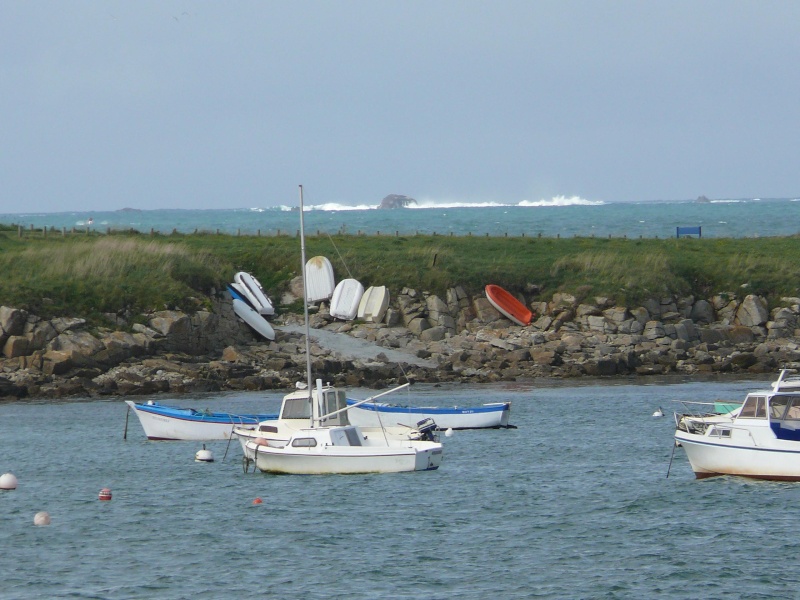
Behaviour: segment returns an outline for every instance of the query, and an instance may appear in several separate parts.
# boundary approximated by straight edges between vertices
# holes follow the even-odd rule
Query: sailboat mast
[[[306,260],[305,247],[304,224],[303,186],[299,184],[300,226],[301,252],[301,269],[304,294],[304,299],[303,303],[304,309],[305,337],[306,362],[308,399],[310,406],[310,427],[314,428],[315,416],[315,407],[313,401],[310,345],[310,334],[306,272]]]

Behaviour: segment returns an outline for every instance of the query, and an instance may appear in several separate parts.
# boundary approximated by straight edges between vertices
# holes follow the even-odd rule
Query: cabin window
[[[789,402],[790,398],[785,396],[775,396],[770,399],[770,420],[782,420],[787,406]]]
[[[739,417],[742,418],[766,418],[765,397],[761,396],[748,396],[743,405]]]
[[[790,396],[786,398],[788,399],[790,405],[784,417],[785,420],[800,420],[800,396]]]
[[[314,447],[318,444],[315,438],[296,438],[292,440],[292,447]]]
[[[308,398],[298,398],[285,400],[282,413],[282,418],[287,419],[306,419],[310,418],[310,403]]]

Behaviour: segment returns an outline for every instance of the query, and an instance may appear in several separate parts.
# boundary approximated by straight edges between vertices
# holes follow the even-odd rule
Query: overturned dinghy
[[[389,292],[385,286],[370,286],[363,294],[358,307],[357,318],[369,322],[380,323],[383,319],[388,309],[389,299]]]
[[[330,308],[330,315],[335,318],[347,321],[355,319],[364,290],[363,285],[355,279],[349,278],[343,280],[337,284],[331,299]]]
[[[324,301],[331,299],[335,288],[333,268],[328,258],[324,256],[316,256],[309,259],[306,264],[304,269],[305,281],[305,290],[306,302],[313,303]]]
[[[274,314],[274,308],[271,301],[264,291],[260,283],[255,277],[248,273],[244,272],[239,272],[234,275],[234,280],[237,285],[237,290],[244,294],[252,307],[260,314],[269,316]]]

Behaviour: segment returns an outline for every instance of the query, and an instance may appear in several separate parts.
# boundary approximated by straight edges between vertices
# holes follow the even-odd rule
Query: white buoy
[[[18,482],[17,478],[11,473],[7,473],[0,476],[0,490],[13,490],[17,488]]]
[[[195,462],[214,462],[213,453],[205,448],[205,445],[203,445],[203,449],[198,451],[195,455]]]
[[[445,436],[448,437],[452,437],[454,432],[452,428],[448,428],[445,432]]]
[[[49,513],[45,511],[37,512],[34,518],[34,525],[39,526],[43,526],[50,525],[51,519]]]
[[[663,411],[660,406],[653,414],[652,416],[655,417],[663,417],[664,415]]]

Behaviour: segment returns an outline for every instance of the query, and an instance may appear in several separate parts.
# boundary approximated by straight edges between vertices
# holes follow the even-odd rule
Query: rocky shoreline
[[[406,288],[395,297],[383,323],[340,322],[329,317],[325,306],[311,316],[313,375],[341,385],[379,388],[399,382],[468,382],[529,381],[541,378],[564,378],[726,373],[773,373],[780,368],[800,369],[800,298],[783,298],[780,307],[768,311],[766,300],[751,294],[740,300],[733,294],[719,294],[707,300],[675,297],[649,301],[638,307],[616,306],[603,297],[579,301],[569,294],[556,294],[548,301],[539,301],[537,288],[531,285],[524,299],[537,316],[529,327],[516,326],[497,312],[484,296],[469,297],[462,288],[451,288],[444,298]],[[112,314],[118,328],[90,328],[82,318],[43,319],[17,308],[0,307],[0,399],[43,399],[167,393],[176,394],[230,390],[288,389],[305,377],[305,347],[301,317],[286,313],[275,318],[276,340],[266,343],[235,317],[229,301],[222,293],[212,296],[212,309],[191,314],[168,310],[143,315],[131,323]]]

